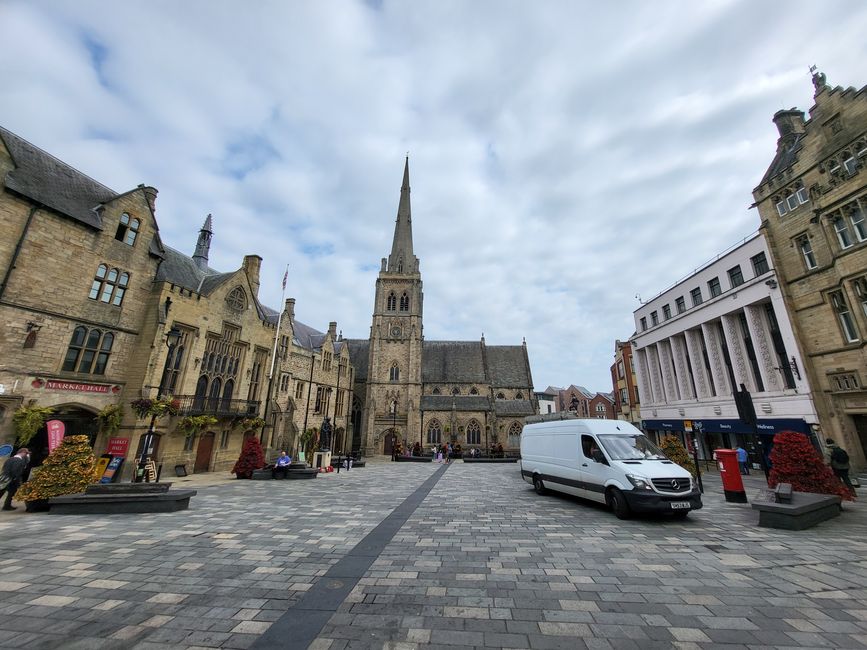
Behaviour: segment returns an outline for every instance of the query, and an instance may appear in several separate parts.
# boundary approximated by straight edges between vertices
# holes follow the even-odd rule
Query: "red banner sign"
[[[48,448],[50,454],[58,446],[59,446],[64,436],[65,430],[65,426],[63,422],[59,420],[51,420],[46,423],[48,438]]]
[[[68,382],[56,380],[47,380],[45,383],[45,389],[97,393],[109,393],[112,387],[108,385],[102,385],[74,382]]]
[[[127,438],[111,437],[113,438],[109,438],[106,450],[106,453],[116,457],[125,457],[129,446],[129,439]]]

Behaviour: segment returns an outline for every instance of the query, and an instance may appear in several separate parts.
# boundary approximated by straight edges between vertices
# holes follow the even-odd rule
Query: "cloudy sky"
[[[574,383],[609,392],[614,341],[632,335],[636,294],[647,300],[759,227],[750,196],[773,156],[777,134],[770,117],[780,108],[810,109],[813,89],[807,67],[817,63],[832,85],[867,85],[867,5],[862,1],[559,2],[411,1],[232,2],[0,1],[0,124],[119,192],[145,182],[160,189],[157,212],[163,240],[190,255],[206,214],[215,217],[211,266],[225,272],[239,267],[244,253],[263,256],[261,300],[276,308],[285,264],[290,266],[287,294],[297,298],[297,318],[322,330],[334,319],[347,337],[368,336],[378,262],[390,249],[405,154],[410,154],[414,236],[425,288],[425,334],[428,339],[485,339],[490,344],[518,344],[526,337],[536,388]]]

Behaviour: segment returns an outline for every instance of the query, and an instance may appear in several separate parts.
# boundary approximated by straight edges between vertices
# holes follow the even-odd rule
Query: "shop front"
[[[713,460],[713,451],[719,448],[732,449],[742,446],[748,452],[751,465],[758,470],[761,466],[761,449],[768,458],[773,445],[773,435],[783,431],[793,431],[805,434],[816,445],[815,437],[809,424],[804,419],[789,418],[759,419],[755,428],[737,419],[695,419],[673,420],[642,420],[642,429],[653,439],[658,440],[667,435],[676,435],[692,453],[692,433],[698,446],[699,460]],[[761,437],[761,448],[757,438],[756,433]]]

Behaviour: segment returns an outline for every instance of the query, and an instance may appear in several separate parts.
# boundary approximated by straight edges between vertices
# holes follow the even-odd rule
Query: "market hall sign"
[[[118,392],[119,387],[108,385],[56,380],[46,380],[38,379],[33,382],[34,388],[43,388],[47,390],[55,390],[94,393],[103,393]]]

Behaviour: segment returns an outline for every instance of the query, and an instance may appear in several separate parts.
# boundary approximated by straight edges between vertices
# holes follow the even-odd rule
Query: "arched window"
[[[397,272],[399,273],[403,273],[403,262],[402,258],[399,258],[397,268]]]
[[[469,394],[472,395],[478,395],[479,393],[478,389],[474,386],[470,388]]]
[[[508,432],[508,445],[511,447],[516,447],[520,446],[520,436],[522,432],[522,426],[520,422],[514,421],[510,426]]]
[[[233,392],[234,388],[234,382],[232,379],[228,379],[225,384],[223,391],[223,399],[225,403],[232,399]],[[227,403],[224,407],[225,408],[229,407]]]
[[[522,400],[523,398],[522,393],[518,392],[517,394],[516,392],[515,399],[518,400]]]
[[[194,400],[194,406],[197,408],[203,408],[207,393],[208,385],[208,377],[205,375],[201,375],[196,386]]]
[[[472,419],[466,428],[466,443],[476,445],[481,444],[481,429],[479,423]]]
[[[389,375],[390,381],[395,382],[399,381],[399,377],[400,373],[399,368],[397,362],[393,362],[392,366],[391,366]]]
[[[409,311],[409,296],[405,291],[400,298],[400,311]]]
[[[171,347],[169,351],[166,366],[166,374],[164,381],[165,392],[169,394],[173,394],[176,387],[185,349],[184,345],[180,344]]]
[[[387,299],[387,311],[395,311],[396,307],[396,297],[394,292],[390,292]]]
[[[115,237],[116,240],[121,241],[130,246],[134,245],[139,229],[140,223],[137,218],[131,218],[127,213],[123,213],[120,218]]]
[[[442,428],[438,420],[434,419],[428,423],[427,432],[427,440],[428,444],[441,444],[442,438]]]
[[[506,399],[504,393],[500,392],[496,394],[496,399],[503,400],[505,400]]]
[[[451,394],[454,396],[460,395],[461,393],[459,388],[457,387],[453,387]]]
[[[113,344],[114,335],[109,332],[104,333],[97,329],[88,329],[80,325],[74,330],[62,368],[62,371],[104,375]]]
[[[226,297],[226,302],[230,309],[240,312],[246,308],[247,300],[245,290],[239,286],[233,289]]]
[[[218,376],[210,383],[209,398],[209,408],[214,411],[217,411],[222,389],[222,381]]]
[[[89,294],[89,298],[93,300],[97,300],[117,306],[121,305],[125,292],[129,282],[129,274],[114,268],[109,269],[106,264],[100,264],[95,275]]]
[[[441,391],[439,387],[435,387],[432,391],[432,395],[441,395]]]

